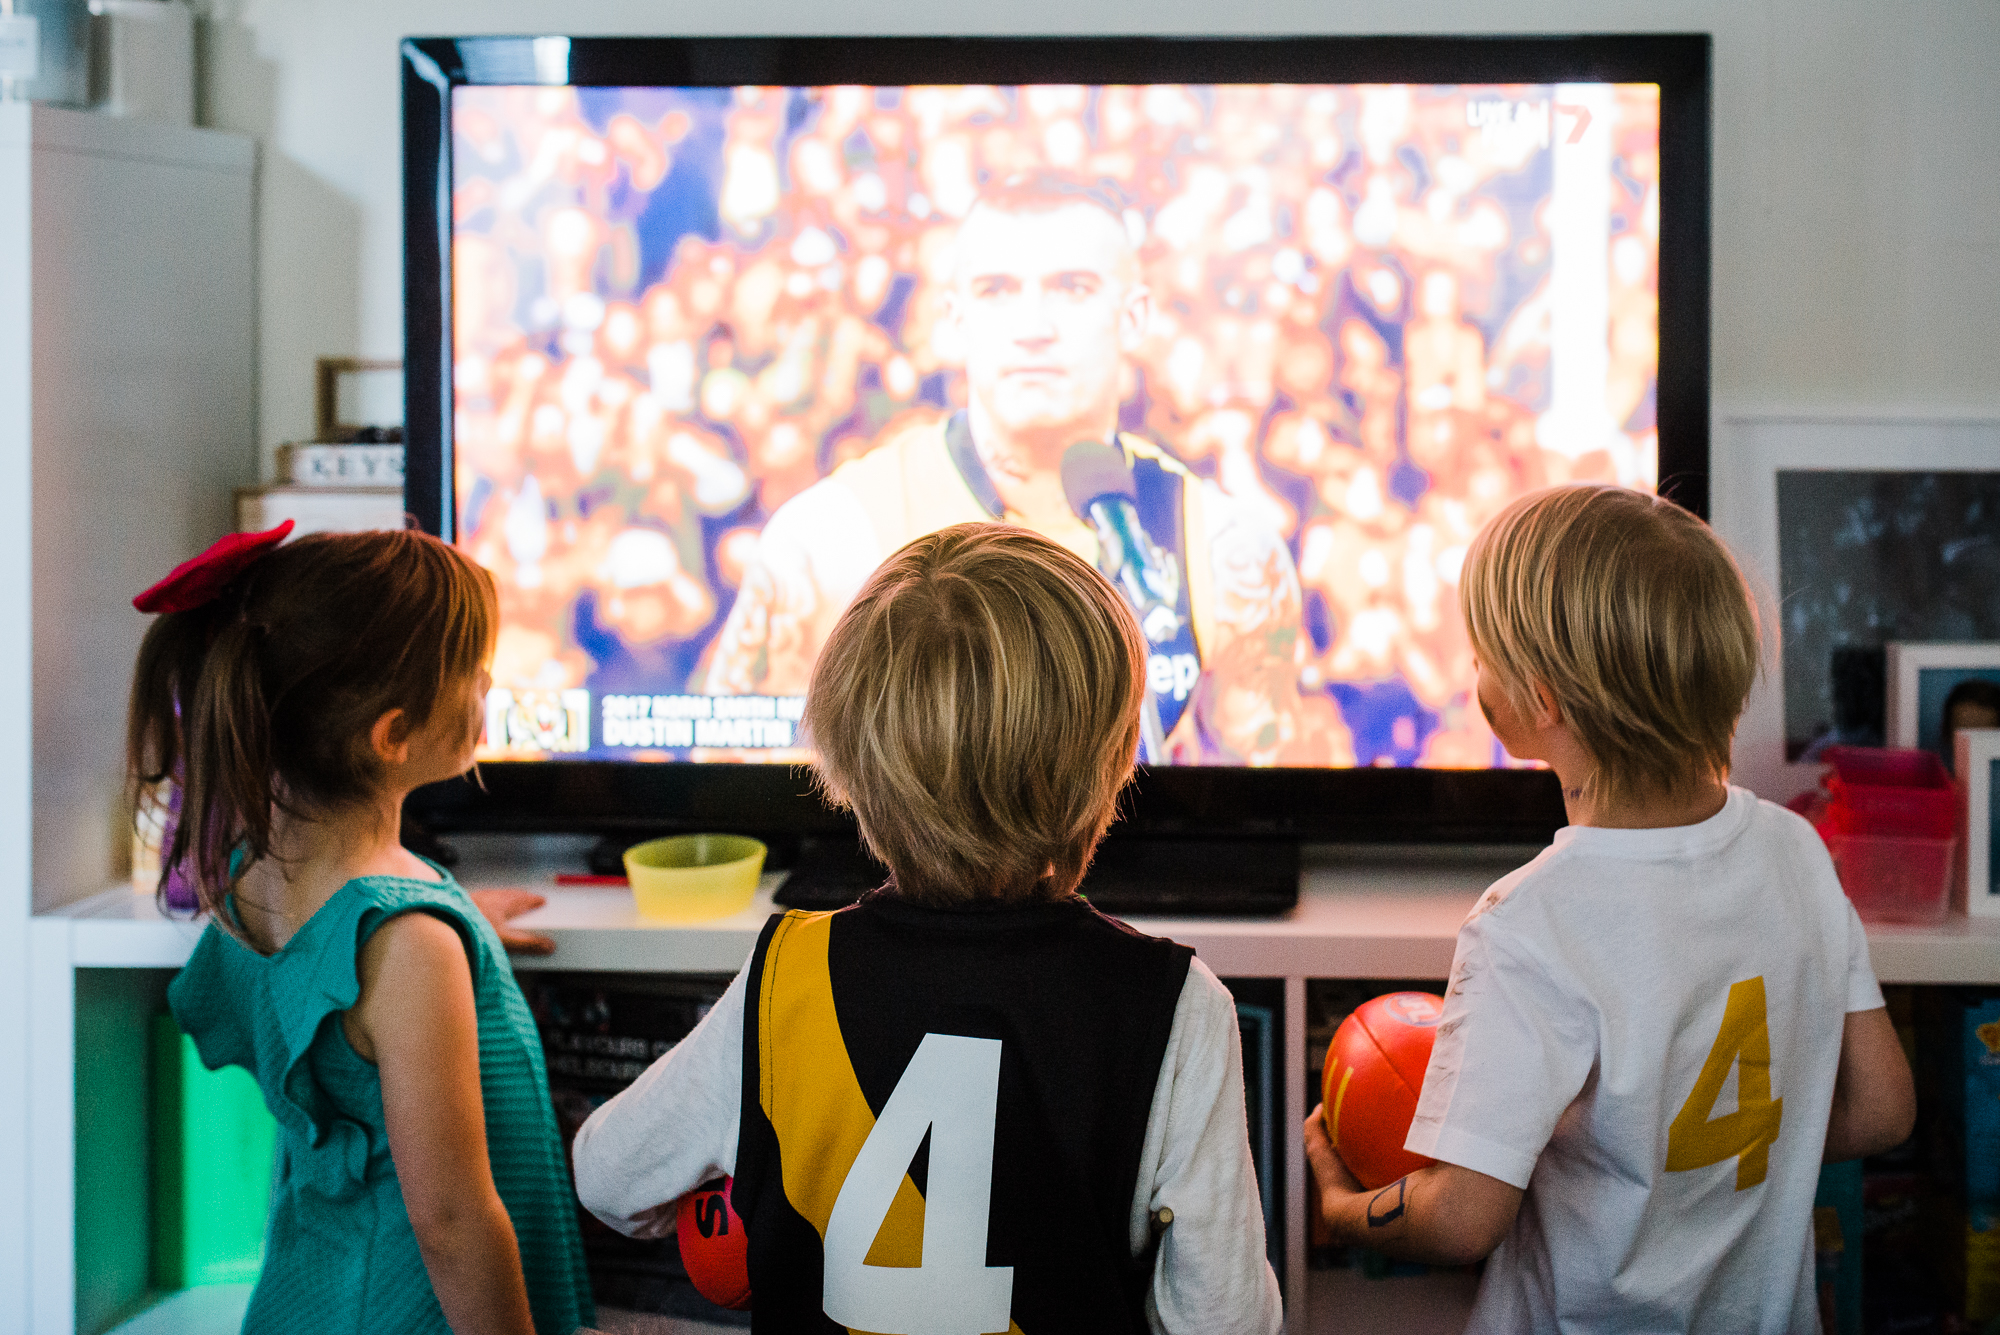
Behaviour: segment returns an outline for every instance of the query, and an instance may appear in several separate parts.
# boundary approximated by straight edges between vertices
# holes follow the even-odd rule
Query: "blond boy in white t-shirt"
[[[1490,1255],[1468,1332],[1816,1332],[1811,1210],[1820,1164],[1882,1151],[1904,1140],[1915,1121],[1912,1081],[1869,964],[1866,939],[1821,843],[1804,820],[1726,783],[1731,735],[1758,666],[1758,624],[1739,571],[1707,526],[1670,503],[1617,487],[1569,486],[1519,500],[1481,532],[1465,562],[1460,598],[1479,664],[1478,699],[1510,754],[1546,762],[1560,778],[1570,823],[1538,858],[1488,889],[1460,930],[1444,1012],[1407,1147],[1438,1161],[1376,1192],[1364,1192],[1337,1156],[1317,1107],[1304,1128],[1323,1213],[1337,1240],[1416,1260],[1465,1264]]]

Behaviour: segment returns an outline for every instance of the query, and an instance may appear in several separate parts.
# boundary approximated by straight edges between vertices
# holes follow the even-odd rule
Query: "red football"
[[[1337,1028],[1323,1071],[1324,1116],[1330,1137],[1343,1162],[1365,1188],[1374,1190],[1434,1161],[1402,1148],[1413,1118],[1443,1007],[1442,997],[1418,992],[1399,992],[1376,997],[1361,1006]]]
[[[682,1198],[677,1209],[676,1231],[683,1263],[697,1291],[710,1301],[730,1310],[746,1310],[751,1307],[752,1295],[747,1272],[747,1241],[742,1222],[730,1203],[733,1179],[726,1178],[706,1184]]]

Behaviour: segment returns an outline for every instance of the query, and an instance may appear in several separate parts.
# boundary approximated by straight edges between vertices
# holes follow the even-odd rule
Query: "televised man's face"
[[[1013,215],[977,208],[961,228],[945,330],[963,353],[969,393],[979,412],[1007,432],[1057,432],[1072,427],[1095,432],[1116,419],[1122,358],[1143,337],[1148,311],[1147,290],[1137,282],[1136,263],[1121,226],[1105,213],[1086,204]]]

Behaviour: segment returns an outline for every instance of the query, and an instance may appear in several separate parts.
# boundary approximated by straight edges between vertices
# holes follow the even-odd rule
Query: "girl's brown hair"
[[[228,892],[232,854],[253,862],[270,853],[274,811],[309,819],[371,797],[382,778],[367,735],[381,714],[401,708],[411,729],[423,728],[449,689],[474,678],[492,655],[497,627],[497,601],[492,576],[450,545],[414,530],[309,535],[264,556],[203,607],[158,616],[141,644],[128,714],[127,763],[134,804],[147,801],[160,783],[171,778],[181,787],[180,819],[162,858],[163,872],[186,863],[204,909],[214,913]]]
[[[979,899],[1060,898],[1076,888],[1133,769],[1144,683],[1144,642],[1128,605],[1101,574],[1068,550],[1031,531],[1002,524],[976,523],[950,527],[910,542],[882,564],[839,620],[816,661],[803,716],[808,740],[817,750],[817,780],[830,800],[853,809],[865,841],[893,872],[898,895],[939,906]]]

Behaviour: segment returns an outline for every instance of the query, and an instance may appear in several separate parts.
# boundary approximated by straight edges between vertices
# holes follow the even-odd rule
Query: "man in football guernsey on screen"
[[[1117,429],[1126,358],[1146,335],[1151,300],[1117,204],[1082,183],[1041,174],[1013,178],[984,196],[962,223],[937,336],[943,358],[964,366],[968,407],[938,425],[894,434],[783,504],[771,517],[698,686],[709,694],[803,695],[816,656],[837,618],[879,563],[912,538],[961,522],[999,519],[1038,531],[1097,565],[1132,603],[1149,645],[1141,757],[1149,763],[1351,765],[1351,742],[1329,699],[1299,689],[1303,593],[1284,541],[1263,517],[1189,471],[1162,447]]]

